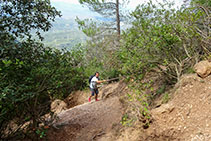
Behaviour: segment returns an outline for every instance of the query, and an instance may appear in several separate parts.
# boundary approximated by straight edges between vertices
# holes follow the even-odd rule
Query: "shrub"
[[[180,76],[188,71],[190,67],[192,67],[205,53],[202,46],[201,41],[202,40],[200,35],[197,31],[197,23],[204,14],[204,12],[200,10],[196,10],[195,8],[187,8],[183,7],[178,10],[173,9],[170,3],[156,5],[151,2],[147,3],[149,4],[144,4],[137,7],[135,11],[131,13],[132,18],[134,19],[132,23],[132,27],[123,33],[123,41],[121,50],[118,54],[119,58],[121,62],[122,66],[120,70],[123,74],[128,75],[134,78],[143,78],[145,72],[149,71],[153,68],[158,68],[162,73],[165,77],[167,82],[170,84],[176,83],[180,78]]]
[[[33,120],[33,128],[36,128],[40,122],[42,122],[41,118],[45,113],[49,112],[50,104],[51,100],[58,98],[62,99],[71,93],[71,91],[80,89],[86,86],[86,78],[84,74],[84,68],[80,63],[83,56],[81,49],[74,49],[70,51],[64,51],[54,50],[50,48],[44,48],[42,44],[30,40],[21,43],[17,42],[18,43],[13,42],[11,48],[3,47],[2,57],[0,61],[0,109],[1,117],[0,115],[1,135],[2,135],[9,121],[15,118],[18,118],[18,126],[25,123],[25,116],[29,117],[29,120]]]

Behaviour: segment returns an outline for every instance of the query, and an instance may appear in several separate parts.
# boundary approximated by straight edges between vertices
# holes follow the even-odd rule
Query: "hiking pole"
[[[107,82],[114,81],[115,80],[119,80],[119,77],[115,77],[117,78],[112,78],[105,81]]]
[[[114,78],[110,79],[104,81],[106,82],[110,82],[111,81],[118,80],[120,78],[118,77]],[[102,87],[102,86],[101,84],[98,88]]]

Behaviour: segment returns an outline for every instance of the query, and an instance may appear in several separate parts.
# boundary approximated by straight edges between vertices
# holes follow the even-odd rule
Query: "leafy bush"
[[[83,57],[82,50],[78,49],[74,49],[70,51],[64,51],[54,50],[50,48],[44,48],[42,44],[30,40],[25,42],[19,43],[14,42],[12,48],[3,47],[2,57],[0,61],[0,78],[1,82],[0,87],[0,108],[1,116],[0,118],[1,132],[3,132],[8,122],[14,118],[14,117],[19,118],[20,125],[25,122],[24,117],[27,116],[33,121],[33,126],[36,127],[41,120],[40,117],[49,111],[49,106],[52,99],[58,98],[62,99],[69,95],[71,91],[83,88],[86,84],[86,78],[84,74],[84,67],[80,64]]]
[[[121,61],[122,66],[120,70],[123,74],[128,75],[134,78],[142,78],[145,73],[156,67],[164,74],[166,79],[168,83],[172,84],[179,80],[181,75],[187,72],[202,56],[205,53],[202,47],[200,34],[198,34],[197,29],[197,23],[204,14],[204,12],[200,10],[196,10],[195,8],[187,8],[183,7],[178,10],[173,9],[170,3],[156,5],[151,2],[147,3],[149,4],[144,4],[137,7],[136,9],[131,15],[134,20],[133,20],[131,28],[124,32],[123,37],[123,41],[121,50],[118,54],[119,58]]]

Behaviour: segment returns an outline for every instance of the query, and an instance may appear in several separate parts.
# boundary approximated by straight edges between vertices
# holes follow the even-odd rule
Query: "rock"
[[[57,99],[55,100],[51,103],[51,111],[57,114],[61,112],[62,111],[67,109],[67,105],[64,101]]]
[[[168,104],[164,104],[158,108],[157,108],[153,110],[152,111],[158,114],[169,113],[171,113],[175,108],[173,104],[167,103]]]
[[[211,62],[210,62],[206,60],[204,61],[202,61],[196,64],[194,67],[195,72],[201,77],[204,78],[210,75],[211,73]]]

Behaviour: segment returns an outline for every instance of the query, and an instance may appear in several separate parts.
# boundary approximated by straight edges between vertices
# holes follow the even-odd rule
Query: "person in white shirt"
[[[98,92],[97,84],[104,83],[102,82],[106,82],[106,80],[104,80],[100,81],[99,78],[99,72],[96,72],[94,76],[92,78],[90,84],[91,95],[88,100],[90,103],[91,101],[91,97],[95,95],[95,100],[98,101],[100,100],[98,100],[98,96],[99,90]]]

